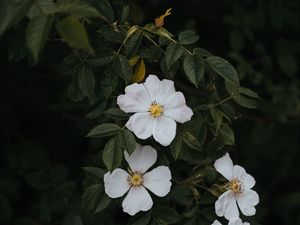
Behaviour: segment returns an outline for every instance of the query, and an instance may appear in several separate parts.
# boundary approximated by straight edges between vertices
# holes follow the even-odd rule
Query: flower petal
[[[172,141],[175,137],[176,133],[176,122],[173,120],[164,116],[160,116],[162,117],[155,118],[154,121],[153,129],[152,131],[154,139],[162,145],[164,146],[168,146]]]
[[[235,194],[232,191],[228,190],[220,196],[218,200],[215,203],[215,210],[217,215],[221,217],[222,216],[223,216],[228,220],[235,217],[239,217],[239,213],[238,208],[236,202]]]
[[[191,120],[192,114],[193,116],[193,112],[190,107],[184,106],[180,107],[171,109],[165,109],[164,112],[164,116],[168,117],[178,122],[183,123],[187,122],[187,121]]]
[[[244,168],[238,165],[235,165],[233,168],[234,177],[235,177],[242,181],[245,189],[247,190],[252,188],[255,184],[255,180],[252,176],[247,173],[246,172]]]
[[[165,166],[160,166],[147,173],[143,176],[143,185],[157,196],[162,197],[166,196],[170,191],[170,190],[172,183],[170,182],[171,178],[171,173],[169,168]]]
[[[183,93],[179,92],[176,92],[174,93],[167,98],[163,103],[165,109],[171,109],[185,106],[186,105],[186,101],[184,96]]]
[[[153,206],[153,202],[150,195],[143,186],[138,186],[140,187],[132,187],[127,195],[123,201],[122,205],[123,209],[123,211],[127,213],[132,216],[139,212],[140,211],[148,211]]]
[[[119,95],[117,99],[117,103],[121,109],[122,110],[127,113],[138,112],[147,112],[152,102],[150,97],[146,89],[143,84],[139,84],[135,83],[130,85],[125,88],[125,95]]]
[[[229,225],[242,225],[242,220],[238,217],[234,218],[230,219],[230,220],[228,224]]]
[[[153,147],[149,146],[143,146],[137,145],[137,146],[134,152],[129,156],[130,155],[126,152],[124,152],[126,161],[127,161],[132,171],[134,172],[138,171],[139,172],[144,173],[156,162],[157,158],[157,152]]]
[[[115,169],[112,173],[108,172],[104,175],[104,182],[105,192],[109,197],[113,198],[117,198],[122,196],[128,191],[130,187],[128,181],[127,183],[127,179],[129,175],[126,171],[123,170],[118,168],[119,169]]]
[[[216,220],[210,225],[223,225],[217,220]]]
[[[255,191],[251,190],[244,190],[242,193],[237,196],[237,200],[239,207],[244,215],[247,216],[251,216],[255,214],[256,212],[255,206],[259,203],[259,197],[257,193]]]
[[[231,159],[228,153],[227,152],[224,156],[219,159],[215,161],[214,166],[217,171],[225,177],[229,181],[233,179],[233,164]]]
[[[133,132],[137,137],[141,139],[145,139],[149,138],[152,134],[153,124],[153,119],[154,118],[150,117],[149,113],[135,113],[135,114],[131,116],[126,124],[126,127]]]
[[[149,75],[146,80],[144,84],[152,100],[152,101],[156,101],[161,104],[171,95],[176,92],[175,91],[174,82],[170,80],[167,80],[165,79],[161,81],[156,75]]]

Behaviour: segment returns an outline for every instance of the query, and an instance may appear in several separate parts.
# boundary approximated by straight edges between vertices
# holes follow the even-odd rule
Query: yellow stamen
[[[172,14],[171,13],[172,8],[169,8],[164,14],[160,16],[155,19],[155,25],[158,27],[162,27],[164,24],[164,18]]]
[[[240,182],[236,177],[235,179],[231,180],[228,185],[229,189],[233,191],[236,194],[238,194],[242,192],[243,186],[242,182]]]
[[[135,186],[133,187],[139,186],[143,184],[143,178],[142,173],[138,172],[134,172],[130,177],[129,175],[127,181],[128,181],[130,186]]]
[[[162,114],[163,116],[164,110],[164,109],[163,105],[161,105],[154,101],[154,103],[153,101],[149,109],[150,115],[155,118],[160,117]]]

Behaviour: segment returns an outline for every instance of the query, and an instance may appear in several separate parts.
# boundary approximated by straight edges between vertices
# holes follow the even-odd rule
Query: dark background
[[[153,18],[160,15],[168,8],[173,7],[172,16],[166,18],[165,28],[176,34],[187,28],[196,30],[200,37],[198,44],[216,54],[228,59],[238,68],[242,85],[256,91],[262,98],[258,110],[244,110],[233,124],[237,142],[236,146],[232,153],[235,162],[245,167],[247,171],[255,177],[257,182],[255,189],[260,195],[261,201],[257,209],[256,220],[261,224],[300,224],[300,150],[299,135],[300,95],[299,72],[300,38],[300,1],[296,0],[227,0],[219,1],[215,0],[205,1],[190,0],[182,1],[150,0],[148,1],[136,1],[132,5],[131,22],[139,24],[151,23]],[[93,126],[93,122],[86,119],[86,103],[72,103],[68,101],[65,91],[68,79],[59,73],[64,47],[50,40],[45,50],[40,65],[30,68],[25,60],[18,61],[18,50],[10,51],[8,55],[8,49],[17,49],[23,42],[16,37],[11,40],[9,45],[0,44],[1,70],[0,93],[0,170],[0,224],[31,224],[27,218],[29,214],[34,224],[39,224],[37,217],[58,221],[62,215],[58,212],[52,213],[53,209],[65,211],[67,214],[70,207],[80,211],[81,184],[84,176],[81,168],[89,163],[95,150],[92,143],[84,137],[89,129]],[[47,180],[55,179],[56,185],[53,191],[44,191]],[[64,205],[59,199],[68,199],[68,204]],[[31,179],[36,175],[40,179]],[[8,58],[18,62],[10,62]],[[56,199],[54,203],[51,199]]]

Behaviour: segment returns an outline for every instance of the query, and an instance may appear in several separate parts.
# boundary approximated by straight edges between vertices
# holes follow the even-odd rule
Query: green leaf
[[[111,201],[111,200],[103,191],[103,193],[99,201],[98,205],[96,205],[95,212],[93,213],[98,213],[102,211],[107,208]]]
[[[103,151],[103,161],[108,170],[112,171],[113,170],[117,168],[121,163],[123,158],[123,150],[119,143],[118,142],[117,138],[111,138],[106,144]]]
[[[184,59],[183,64],[184,71],[188,79],[197,87],[198,87],[200,81],[203,79],[205,71],[205,64],[202,57],[199,55],[189,55]]]
[[[151,213],[148,212],[140,218],[135,222],[132,224],[130,225],[148,225],[151,219]]]
[[[53,19],[52,17],[44,15],[42,15],[32,19],[29,23],[27,27],[26,34],[26,43],[33,56],[35,62],[36,62],[39,56],[40,51],[42,50],[46,42],[52,25]]]
[[[117,133],[121,131],[121,129],[118,125],[110,123],[103,123],[105,124],[101,124],[92,129],[86,136],[89,137],[103,137],[116,135]]]
[[[128,59],[124,56],[119,54],[113,62],[112,66],[115,74],[119,75],[126,83],[129,83],[131,80],[132,72],[132,68],[129,63]]]
[[[222,124],[223,120],[223,114],[220,110],[213,108],[211,110],[210,108],[210,113],[214,122],[216,127],[216,131],[218,131],[220,128]]]
[[[99,10],[104,17],[111,23],[115,22],[115,17],[113,9],[110,3],[110,1],[106,0],[100,0],[100,3],[98,4],[99,8]]]
[[[87,62],[92,65],[95,66],[103,66],[107,65],[112,62],[115,58],[116,57],[116,53],[113,51],[109,49],[104,49],[100,51],[102,52],[97,53],[97,58],[88,59]]]
[[[65,18],[61,21],[56,24],[56,27],[60,35],[63,39],[70,47],[82,50],[85,50],[92,54],[94,53],[94,51],[90,44],[89,40],[88,35],[83,24],[78,21],[75,17],[71,16]]]
[[[130,35],[124,45],[126,53],[126,54],[129,58],[137,52],[140,47],[141,43],[142,43],[143,35],[143,30],[139,29],[134,32],[134,33]]]
[[[105,173],[101,168],[95,167],[84,167],[82,168],[84,172],[86,175],[87,176],[93,179],[98,179],[99,181],[103,179]]]
[[[191,133],[187,131],[183,131],[181,134],[183,141],[190,147],[194,149],[199,151],[200,149],[201,151],[201,146],[199,142]]]
[[[126,150],[129,154],[130,155],[135,150],[136,146],[136,141],[134,136],[129,130],[125,129],[119,133],[118,140],[119,138],[119,143],[124,149],[125,152]]]
[[[92,68],[86,65],[82,65],[78,72],[78,84],[81,91],[84,95],[90,98],[94,96],[95,78],[93,73]]]
[[[94,211],[99,202],[100,199],[103,194],[104,190],[103,189],[103,185],[101,184],[95,184],[90,186],[85,190],[85,191],[82,197],[82,206],[85,210],[90,211]]]
[[[45,189],[50,186],[50,176],[44,172],[32,172],[28,174],[27,174],[25,178],[26,182],[32,187],[36,189],[40,189],[41,190]]]
[[[52,13],[62,13],[71,15],[75,16],[90,17],[99,17],[101,16],[99,12],[93,7],[85,3],[81,2],[75,2],[77,1],[73,2],[63,2],[55,4],[55,6],[51,12]]]
[[[214,56],[213,55],[213,54],[207,50],[202,48],[197,48],[199,47],[193,49],[193,54],[200,55],[206,57]]]
[[[171,152],[175,160],[177,160],[178,157],[180,153],[182,146],[182,137],[180,135],[176,135],[174,139],[171,143],[170,146]]]
[[[253,98],[261,99],[256,92],[255,92],[250,89],[242,87],[239,87],[239,93],[246,95]]]
[[[222,126],[219,131],[223,138],[226,145],[234,145],[235,143],[235,138],[234,133],[231,128],[227,125],[226,124],[222,124]]]
[[[213,70],[227,81],[239,86],[239,78],[237,72],[233,66],[228,62],[224,59],[220,57],[215,56],[211,56],[206,59],[206,60]]]
[[[33,0],[8,0],[1,6],[0,13],[0,37],[7,29],[16,24],[25,16],[27,12],[33,4]]]
[[[246,97],[248,96],[239,95],[235,95],[233,98],[234,101],[238,104],[246,108],[252,109],[256,109],[258,105],[257,101],[252,98]]]
[[[194,31],[190,30],[186,30],[186,31],[181,32],[179,35],[178,39],[181,44],[186,45],[192,44],[198,41],[199,39],[199,35],[197,35]]]
[[[170,44],[169,44],[166,50],[165,57],[165,61],[168,68],[170,68],[182,55],[184,51],[181,45],[177,43],[172,43]]]
[[[161,221],[166,224],[172,224],[177,223],[180,217],[176,210],[167,206],[157,206],[152,210],[152,214],[153,216]]]
[[[104,113],[106,116],[115,120],[125,120],[129,118],[129,115],[120,109],[118,108],[113,108],[106,110]]]

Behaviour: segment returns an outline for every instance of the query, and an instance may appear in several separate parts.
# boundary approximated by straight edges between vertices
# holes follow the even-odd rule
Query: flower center
[[[130,177],[129,175],[127,181],[129,182],[130,186],[139,186],[143,184],[143,178],[142,173],[138,172],[133,172],[135,173],[132,173]]]
[[[162,114],[163,116],[164,110],[164,106],[159,104],[155,101],[153,102],[152,102],[150,107],[149,110],[151,116],[155,118],[160,117]]]
[[[235,178],[234,179],[230,181],[228,187],[229,185],[229,189],[233,191],[236,194],[240,194],[243,190],[243,184],[239,179]]]

